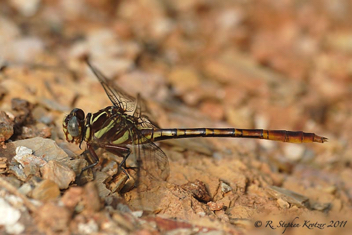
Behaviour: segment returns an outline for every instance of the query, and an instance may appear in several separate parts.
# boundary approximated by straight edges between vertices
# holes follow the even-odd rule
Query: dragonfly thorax
[[[83,110],[76,108],[75,108],[66,116],[63,122],[63,130],[67,141],[72,143],[74,142],[77,144],[83,141],[82,140],[82,139],[85,122],[85,115]]]
[[[134,127],[134,122],[136,122],[133,117],[125,114],[119,107],[113,106],[109,106],[103,109],[102,109],[95,113],[90,113],[86,115],[85,131],[83,139],[85,141],[99,146],[103,143],[111,143],[116,141],[117,139],[122,140],[122,137],[125,133],[127,137],[130,137],[131,131]],[[129,134],[125,132],[129,132]]]

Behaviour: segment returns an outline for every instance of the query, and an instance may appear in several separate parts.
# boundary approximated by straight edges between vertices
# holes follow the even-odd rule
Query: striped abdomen
[[[307,133],[300,131],[271,130],[255,129],[246,129],[224,128],[189,128],[185,129],[143,129],[142,132],[147,138],[153,141],[156,141],[168,139],[182,138],[201,137],[227,137],[250,138],[265,139],[270,140],[287,142],[292,143],[306,143],[317,142],[322,143],[327,142],[327,138],[319,136],[313,133]]]

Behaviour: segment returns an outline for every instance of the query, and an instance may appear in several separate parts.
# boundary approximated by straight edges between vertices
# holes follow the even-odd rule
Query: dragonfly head
[[[72,143],[74,142],[77,144],[81,143],[83,138],[82,135],[84,127],[85,121],[85,115],[83,110],[76,108],[75,108],[67,115],[63,121],[63,129],[67,141]]]

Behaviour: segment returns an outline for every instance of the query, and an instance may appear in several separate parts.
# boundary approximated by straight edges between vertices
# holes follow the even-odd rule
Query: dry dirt
[[[330,1],[270,0],[249,1],[167,0],[74,0],[6,0],[0,2],[0,222],[0,232],[6,234],[269,234],[350,234],[352,230],[352,149],[351,145],[352,137],[352,3],[347,0]],[[160,127],[169,128],[194,127],[224,127],[297,130],[316,133],[329,139],[327,143],[292,144],[263,140],[232,138],[199,138],[163,141],[158,144],[168,157],[170,165],[170,176],[166,181],[150,179],[145,172],[136,173],[132,161],[127,164],[131,179],[117,171],[117,163],[102,151],[98,151],[100,164],[78,177],[82,168],[88,164],[78,146],[66,142],[61,122],[73,107],[82,108],[86,113],[95,112],[111,104],[104,91],[83,60],[85,56],[109,78],[130,95],[142,94]],[[140,178],[138,188],[134,187],[136,178]]]

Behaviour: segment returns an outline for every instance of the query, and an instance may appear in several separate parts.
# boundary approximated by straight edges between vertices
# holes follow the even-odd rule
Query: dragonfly
[[[164,129],[160,128],[152,118],[144,100],[138,94],[136,98],[128,94],[106,77],[94,66],[86,58],[86,63],[99,81],[106,93],[112,103],[113,104],[94,113],[88,113],[86,116],[82,109],[75,108],[63,119],[63,131],[68,142],[79,144],[80,149],[84,141],[93,163],[84,168],[82,172],[98,164],[99,158],[95,150],[101,148],[123,159],[117,167],[129,177],[126,171],[126,161],[132,151],[137,159],[138,166],[146,171],[155,178],[165,180],[169,177],[170,171],[168,158],[165,154],[154,142],[171,139],[202,137],[216,137],[251,138],[262,139],[292,143],[313,143],[311,142],[324,143],[329,139],[317,135],[313,133],[308,133],[300,131],[273,130],[255,129],[221,128],[172,128]]]

